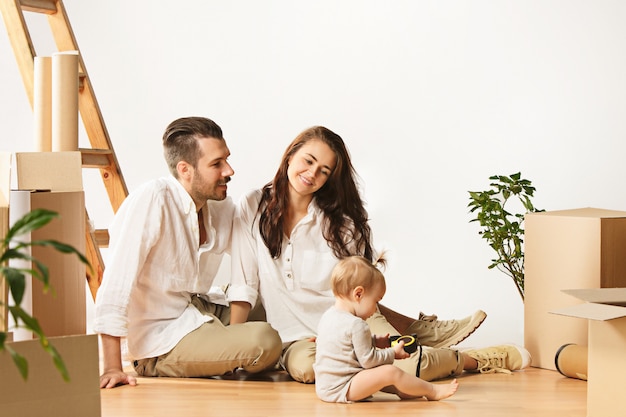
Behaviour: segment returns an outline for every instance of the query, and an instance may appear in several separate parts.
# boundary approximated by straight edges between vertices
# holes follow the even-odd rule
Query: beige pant
[[[422,347],[421,360],[420,362],[420,350],[412,354],[409,358],[395,361],[393,365],[412,375],[417,375],[418,363],[420,368],[419,376],[426,381],[430,381],[461,374],[463,370],[463,363],[458,351],[445,348]],[[294,380],[305,383],[313,383],[315,379],[313,364],[315,360],[315,342],[303,340],[290,344],[283,352],[281,359],[282,365]],[[367,322],[373,334],[382,335],[399,335],[398,331],[390,325],[381,313],[375,313]]]
[[[418,363],[419,365],[419,377],[427,381],[431,381],[452,376],[461,374],[463,371],[463,362],[461,356],[457,350],[445,348],[435,348],[423,346],[420,362],[420,351],[419,349],[408,358],[394,361],[394,365],[412,375],[417,375]],[[393,335],[399,335],[398,331],[389,324],[383,315],[377,312],[371,317],[367,321],[373,334],[382,335],[388,334]]]
[[[134,363],[136,372],[142,376],[187,377],[205,377],[222,375],[241,367],[248,372],[259,372],[272,367],[278,362],[282,349],[282,343],[278,333],[266,322],[248,322],[243,324],[229,325],[230,317],[230,308],[216,305],[198,297],[193,297],[192,302],[203,314],[212,316],[214,321],[205,323],[182,339],[169,353],[153,358],[138,360]]]

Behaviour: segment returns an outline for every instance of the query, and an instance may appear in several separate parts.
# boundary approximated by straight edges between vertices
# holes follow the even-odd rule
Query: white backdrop
[[[523,305],[507,275],[486,268],[492,255],[467,210],[468,190],[486,189],[489,175],[520,172],[537,187],[536,206],[549,210],[588,207],[626,210],[624,162],[626,123],[626,3],[619,0],[578,1],[566,0],[505,1],[325,0],[312,2],[282,0],[186,0],[157,2],[144,0],[64,1],[129,189],[166,172],[159,143],[163,129],[174,118],[191,115],[208,116],[221,124],[232,152],[231,161],[236,173],[229,189],[233,199],[271,179],[286,145],[304,128],[321,123],[340,134],[347,143],[360,176],[376,238],[390,250],[386,304],[407,314],[436,313],[442,318],[462,317],[481,307],[490,315],[484,325],[463,345],[474,346],[505,342],[523,343]],[[32,115],[5,30],[0,35],[0,150],[32,151]],[[112,216],[97,172],[84,174],[89,212],[99,228],[106,227]],[[38,55],[49,55],[55,50],[48,38],[45,17],[28,15]]]

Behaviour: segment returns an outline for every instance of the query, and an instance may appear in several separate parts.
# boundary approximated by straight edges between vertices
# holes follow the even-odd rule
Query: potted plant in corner
[[[59,215],[55,212],[44,209],[35,209],[25,215],[16,222],[0,240],[0,284],[6,281],[8,289],[14,303],[6,307],[16,327],[21,327],[32,331],[38,339],[41,346],[51,357],[56,367],[65,381],[70,379],[64,361],[50,341],[45,335],[36,318],[23,309],[22,304],[25,292],[27,274],[43,283],[45,291],[50,291],[48,267],[30,255],[28,248],[35,246],[50,247],[62,253],[75,254],[84,265],[89,265],[87,258],[73,247],[55,240],[39,240],[31,241],[20,240],[20,237],[44,226]],[[7,351],[11,356],[12,360],[24,380],[28,378],[28,363],[26,359],[12,348],[7,342],[7,332],[3,331],[0,335],[0,354]],[[27,261],[32,263],[32,268],[22,268],[9,266],[9,261],[18,259]]]
[[[497,175],[489,177],[491,188],[484,191],[469,191],[470,199],[470,213],[474,213],[475,217],[469,222],[478,222],[482,228],[479,233],[496,253],[497,257],[491,260],[490,269],[496,268],[508,275],[513,281],[520,296],[524,301],[524,253],[523,248],[524,236],[523,221],[526,213],[544,211],[535,208],[531,200],[534,194],[535,189],[529,180],[521,178],[521,172],[509,176]],[[514,211],[510,208],[511,199],[521,204],[520,210]]]

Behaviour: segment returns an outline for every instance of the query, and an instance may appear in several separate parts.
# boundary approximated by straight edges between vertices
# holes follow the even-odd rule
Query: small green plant
[[[64,361],[45,335],[36,318],[33,317],[21,307],[26,287],[26,276],[30,275],[43,283],[45,292],[50,290],[48,267],[30,255],[27,248],[36,246],[51,247],[62,253],[75,254],[84,264],[89,265],[88,259],[71,246],[54,240],[21,241],[19,237],[45,226],[53,219],[58,217],[58,213],[43,209],[36,209],[26,214],[14,224],[0,242],[0,285],[5,278],[14,304],[7,306],[16,326],[30,330],[37,336],[43,349],[50,354],[54,363],[64,380],[69,381],[69,376]],[[7,344],[7,332],[0,332],[0,352],[6,350],[11,356],[23,379],[26,380],[28,376],[28,361]],[[9,266],[9,260],[20,259],[31,263],[32,268],[17,268]]]
[[[471,213],[475,213],[476,217],[469,222],[478,222],[482,228],[479,232],[482,238],[487,240],[490,246],[497,254],[497,258],[491,260],[490,269],[497,268],[512,278],[520,296],[524,301],[524,261],[523,242],[524,236],[523,221],[526,213],[543,211],[535,208],[531,200],[535,191],[530,181],[522,178],[519,172],[509,176],[495,175],[488,178],[492,181],[489,190],[477,192],[470,190],[470,201],[468,205]],[[509,212],[510,208],[505,206],[512,200],[520,202],[523,212]]]

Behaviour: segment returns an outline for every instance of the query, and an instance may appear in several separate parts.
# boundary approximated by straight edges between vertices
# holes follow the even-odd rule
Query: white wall
[[[436,313],[443,318],[461,317],[480,307],[490,314],[486,322],[464,345],[472,346],[523,340],[523,305],[507,275],[486,268],[492,255],[467,211],[468,190],[485,189],[490,175],[521,171],[537,187],[536,206],[550,210],[592,206],[626,211],[624,162],[626,123],[626,3],[619,0],[445,1],[398,0],[393,2],[362,0],[338,1],[222,1],[190,0],[169,2],[110,0],[105,2],[66,0],[65,3],[129,189],[166,172],[159,143],[164,127],[177,116],[202,115],[215,119],[225,131],[236,173],[230,191],[233,198],[270,180],[286,144],[305,127],[320,123],[338,132],[347,143],[360,174],[376,237],[392,251],[385,303],[407,314]],[[0,149],[32,151],[32,115],[6,33],[0,33]],[[106,227],[111,216],[108,204],[96,172],[85,175],[89,210],[98,227]],[[29,16],[38,54],[51,54],[51,44],[39,41],[48,30],[45,19]]]

